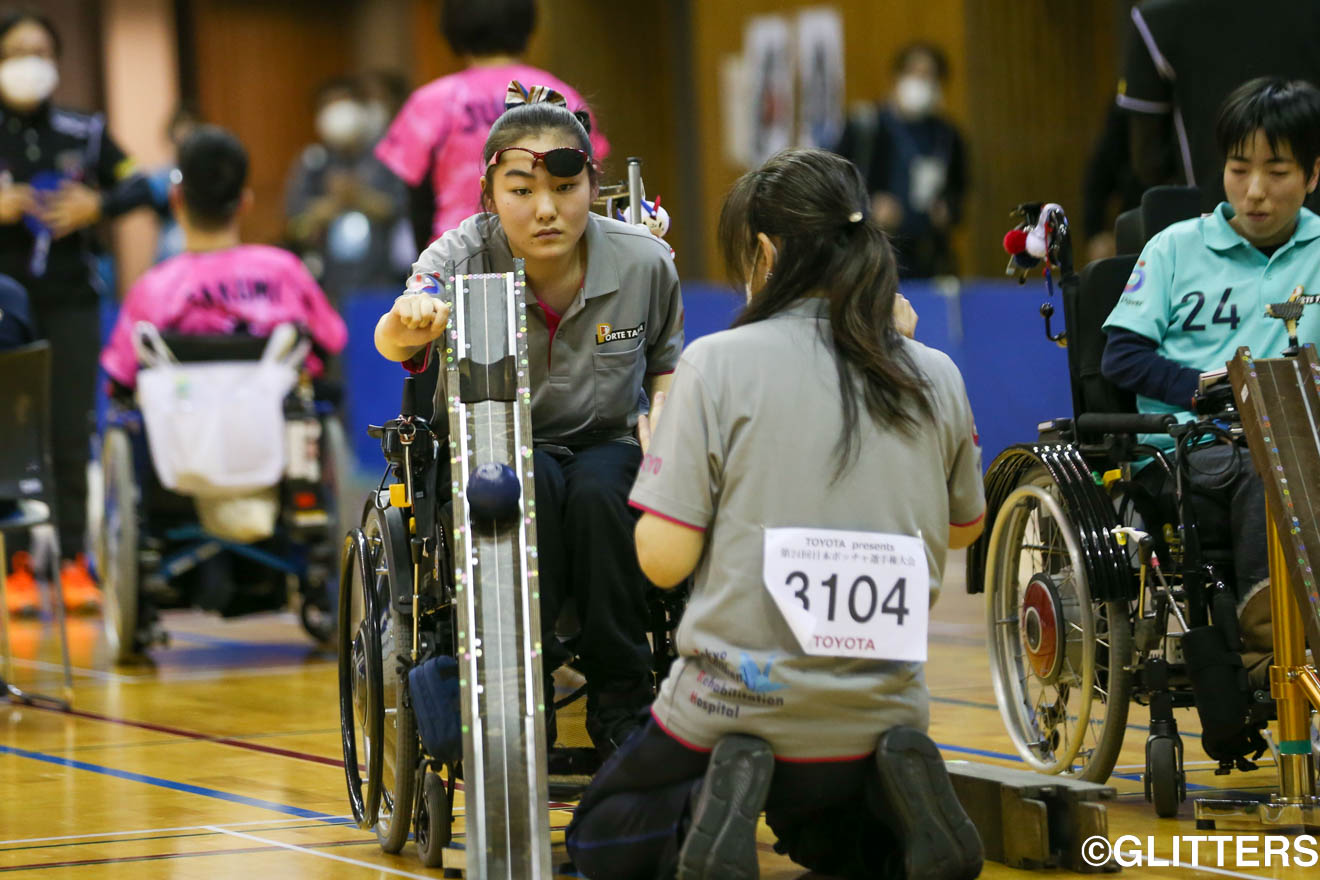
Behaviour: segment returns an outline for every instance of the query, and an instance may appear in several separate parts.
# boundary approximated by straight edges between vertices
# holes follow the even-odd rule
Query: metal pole
[[[629,209],[629,223],[638,224],[642,222],[642,203],[645,197],[641,171],[641,159],[637,157],[629,157],[627,161],[628,169]]]
[[[1271,604],[1274,650],[1274,663],[1270,670],[1271,692],[1276,702],[1280,782],[1280,792],[1276,802],[1309,803],[1315,794],[1314,761],[1310,739],[1309,706],[1292,679],[1290,671],[1305,665],[1305,647],[1303,626],[1290,590],[1289,558],[1277,530],[1277,511],[1271,501],[1267,525],[1271,586]]]

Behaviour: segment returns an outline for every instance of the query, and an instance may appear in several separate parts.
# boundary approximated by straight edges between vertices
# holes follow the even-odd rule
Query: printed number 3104
[[[911,613],[906,604],[906,577],[900,577],[881,602],[879,595],[879,588],[871,577],[863,575],[856,578],[847,592],[847,609],[852,620],[858,623],[868,623],[879,609],[880,613],[895,615],[897,625],[902,625],[906,616]],[[789,574],[785,582],[787,586],[799,585],[793,596],[801,601],[804,611],[811,612],[808,590],[811,585],[808,576],[799,570]],[[832,574],[829,578],[820,582],[819,586],[828,592],[828,604],[826,618],[830,623],[836,620],[836,606],[839,595],[838,574]]]

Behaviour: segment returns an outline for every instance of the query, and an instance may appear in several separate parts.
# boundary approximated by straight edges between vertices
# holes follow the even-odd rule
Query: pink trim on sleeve
[[[657,376],[672,375],[675,371],[673,368],[668,370],[653,372],[647,371],[646,376]]]
[[[689,742],[672,732],[656,715],[652,706],[651,715],[652,719],[664,734],[688,750],[703,754],[709,754],[712,750],[711,748],[701,747]]]
[[[982,512],[981,514],[971,521],[964,523],[950,523],[951,526],[959,528],[964,528],[972,526],[983,520],[985,516],[985,512]]]
[[[629,506],[660,518],[661,519],[700,533],[704,533],[707,529],[703,526],[699,526],[689,523],[683,521],[650,508],[633,500],[628,501]]]
[[[420,365],[417,364],[417,356],[416,354],[407,360],[400,362],[403,369],[409,373],[415,375],[425,372],[429,364],[430,356],[433,345],[429,342],[423,350],[424,353]]]

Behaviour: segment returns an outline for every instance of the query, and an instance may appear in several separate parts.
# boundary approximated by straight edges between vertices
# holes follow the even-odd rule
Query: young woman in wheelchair
[[[778,840],[775,849],[814,871],[845,877],[961,878],[978,875],[983,857],[977,832],[958,804],[937,749],[925,735],[929,713],[923,666],[928,600],[938,593],[948,548],[966,547],[980,533],[985,503],[974,423],[960,373],[947,356],[901,336],[894,309],[904,311],[891,246],[867,212],[865,183],[850,162],[824,151],[789,151],[737,181],[724,206],[719,233],[730,272],[746,284],[749,303],[731,330],[697,340],[683,355],[630,500],[642,510],[635,541],[643,570],[657,585],[675,585],[695,571],[692,594],[677,635],[679,655],[652,708],[652,718],[596,774],[566,835],[576,866],[591,878],[748,878],[757,876],[756,823],[762,808]],[[893,580],[896,560],[830,551],[841,546],[887,546],[913,566],[905,582]],[[896,653],[899,632],[919,642],[920,654]],[[850,640],[834,624],[835,609],[857,627]]]
[[[425,369],[448,318],[433,277],[451,260],[460,274],[512,271],[514,257],[523,259],[529,296],[528,315],[541,613],[546,677],[571,657],[555,635],[555,623],[566,600],[574,601],[582,625],[577,650],[588,685],[587,729],[601,756],[609,755],[639,723],[639,713],[653,698],[653,680],[645,583],[630,540],[635,520],[625,501],[643,456],[635,433],[641,416],[666,391],[683,345],[683,313],[678,277],[667,246],[647,232],[590,211],[598,186],[586,113],[570,113],[561,95],[549,89],[511,84],[506,112],[494,123],[484,147],[483,203],[486,209],[433,242],[419,257],[405,291],[377,324],[375,339],[380,354],[416,372]],[[547,699],[549,742],[554,743],[553,705]],[[435,412],[444,414],[443,383],[436,393]]]
[[[1175,223],[1153,237],[1143,250],[1119,302],[1104,325],[1109,334],[1101,370],[1117,386],[1136,393],[1141,412],[1173,413],[1182,421],[1189,420],[1200,373],[1222,369],[1243,344],[1257,357],[1280,357],[1290,343],[1284,322],[1264,316],[1265,305],[1285,301],[1298,284],[1309,293],[1320,291],[1320,218],[1302,205],[1320,180],[1320,91],[1307,82],[1260,78],[1241,85],[1221,107],[1215,132],[1225,159],[1223,175],[1227,199],[1210,215]],[[1180,456],[1200,542],[1204,547],[1231,550],[1232,568],[1225,573],[1235,592],[1252,685],[1266,688],[1271,649],[1264,491],[1244,442],[1226,438],[1193,447]],[[1301,343],[1320,343],[1320,319],[1311,316],[1297,326]],[[1151,436],[1150,441],[1172,452],[1172,438]],[[1147,468],[1145,478],[1161,482],[1155,468]]]
[[[179,179],[168,196],[185,235],[185,252],[150,269],[130,288],[100,362],[112,382],[122,391],[134,389],[138,364],[133,342],[134,327],[138,321],[149,321],[162,333],[268,335],[278,324],[291,323],[303,328],[314,344],[306,365],[315,377],[323,372],[324,359],[339,354],[347,340],[346,325],[296,255],[276,247],[241,243],[239,228],[242,215],[252,206],[252,192],[247,187],[248,155],[234,134],[214,126],[200,126],[179,148]]]

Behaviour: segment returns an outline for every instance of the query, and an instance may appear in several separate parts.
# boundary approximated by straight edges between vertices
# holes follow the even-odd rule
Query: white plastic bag
[[[308,352],[309,342],[298,342],[296,330],[290,325],[279,325],[272,334],[260,361],[178,363],[153,325],[138,321],[133,340],[143,369],[138,372],[137,396],[146,429],[152,460],[164,488],[200,498],[213,497],[233,498],[278,485],[285,467],[284,401],[297,379],[297,370]]]

